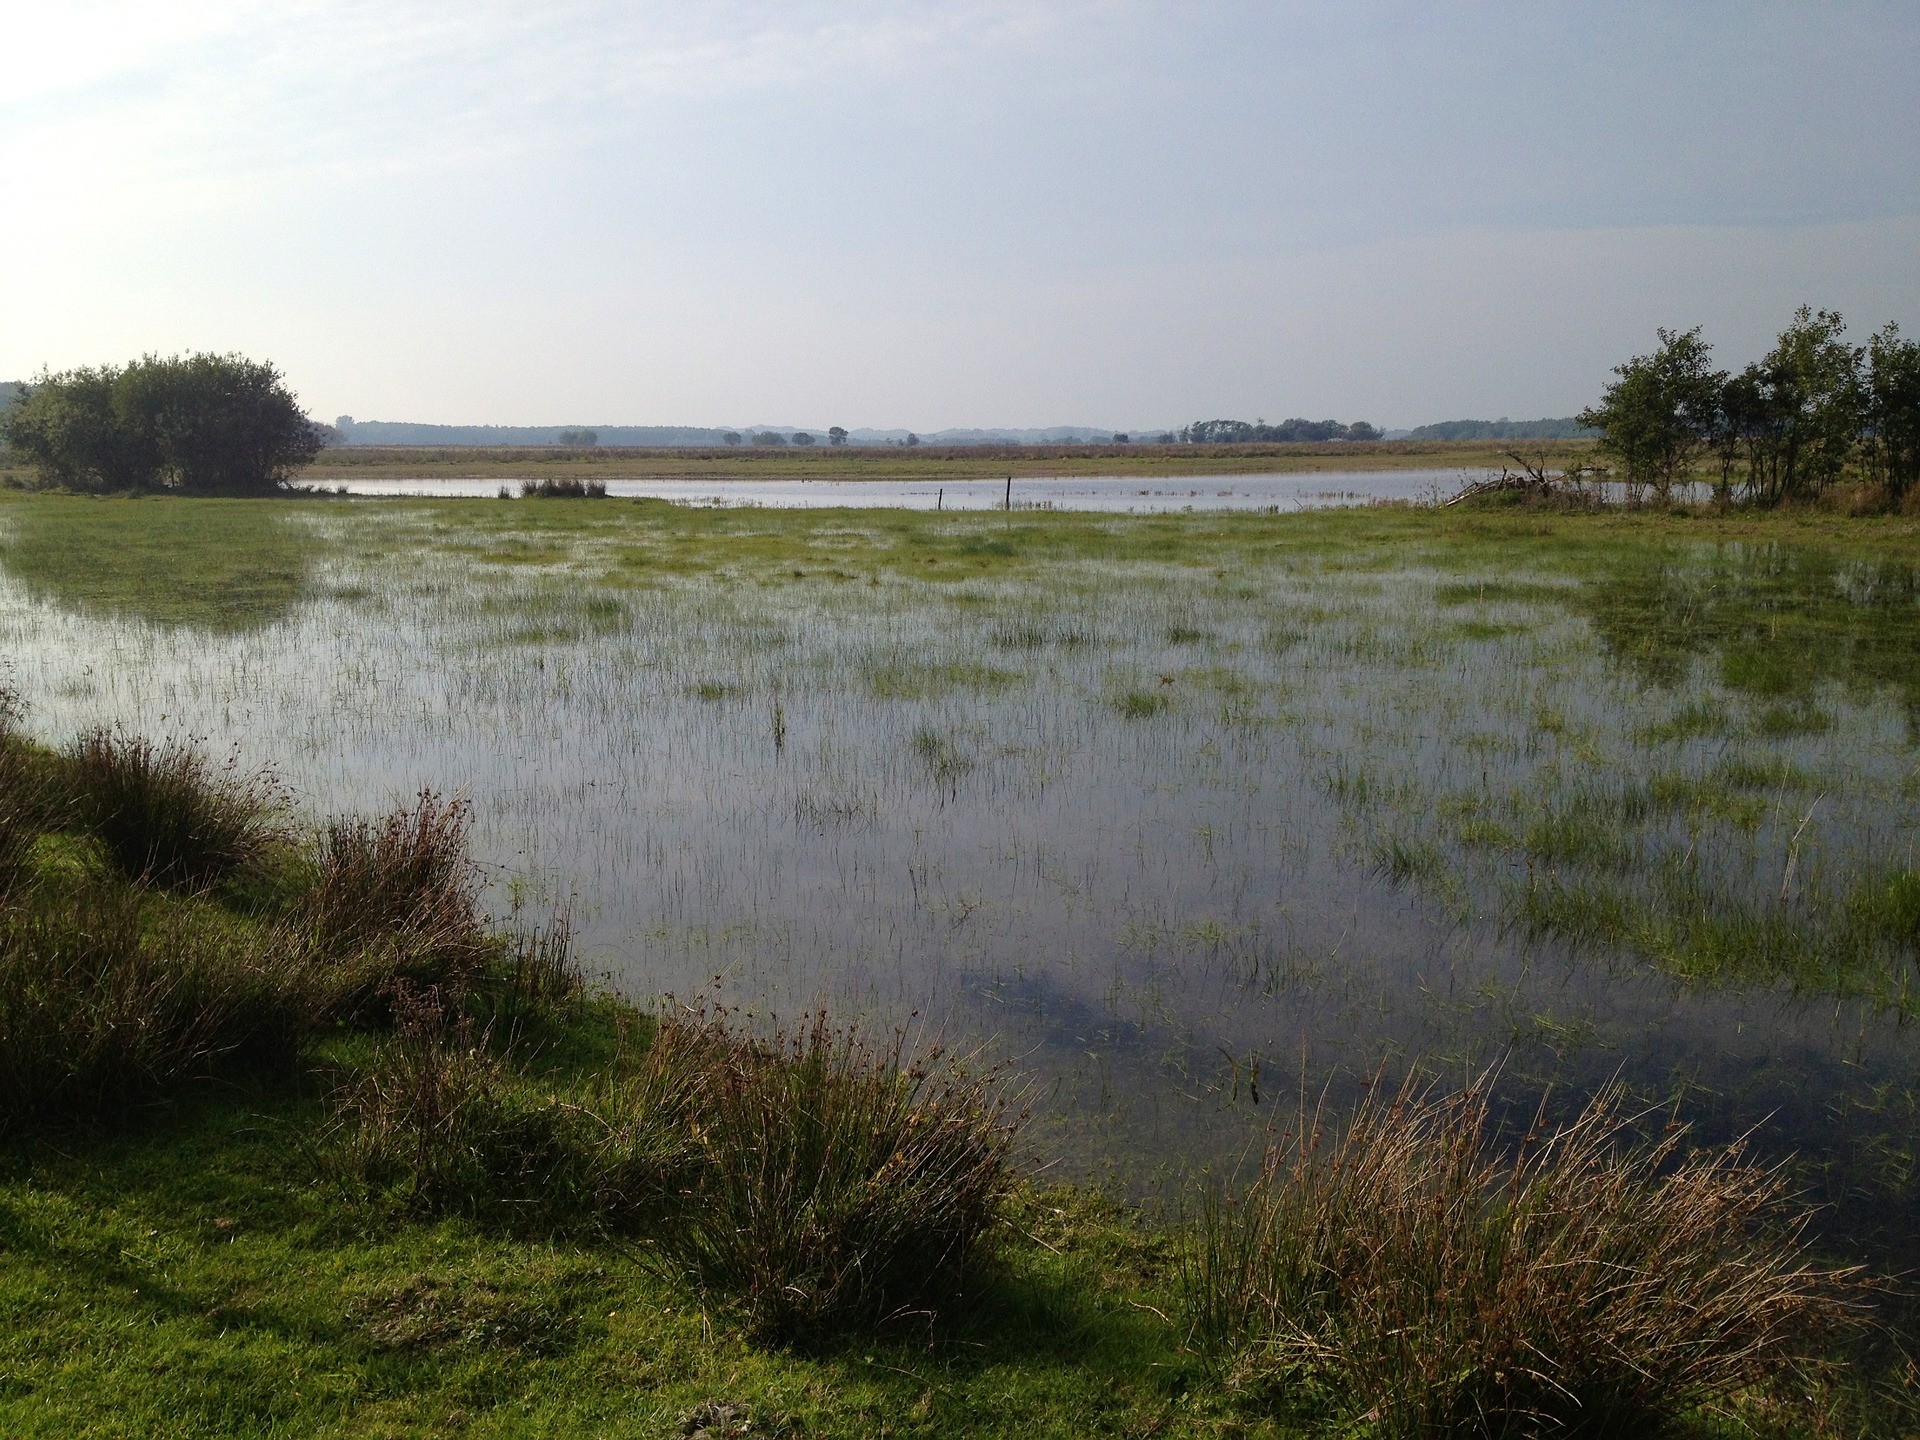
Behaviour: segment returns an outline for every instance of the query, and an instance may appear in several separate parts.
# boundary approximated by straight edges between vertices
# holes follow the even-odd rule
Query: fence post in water
[[[1008,476],[1006,484],[1006,495],[1004,507],[1009,513],[1011,508],[1011,494],[1012,476]]]
[[[943,502],[944,490],[942,486],[937,493],[937,497],[936,510],[943,510]]]

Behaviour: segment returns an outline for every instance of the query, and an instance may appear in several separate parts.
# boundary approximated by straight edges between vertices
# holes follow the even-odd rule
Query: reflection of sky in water
[[[1035,1078],[1044,1125],[1071,1127],[1080,1157],[1137,1166],[1230,1143],[1307,1077],[1420,1055],[1455,1064],[1505,1059],[1517,1092],[1550,1075],[1586,1087],[1619,1070],[1645,1085],[1700,1084],[1695,1110],[1718,1135],[1777,1114],[1769,1133],[1815,1147],[1836,1141],[1835,1101],[1913,1079],[1914,1041],[1890,1019],[1829,997],[1692,992],[1633,963],[1578,960],[1501,930],[1493,911],[1515,868],[1491,863],[1446,904],[1391,887],[1361,857],[1365,837],[1328,786],[1341,767],[1431,788],[1530,783],[1555,752],[1534,726],[1543,706],[1627,764],[1631,728],[1659,709],[1575,612],[1552,604],[1492,611],[1526,622],[1504,637],[1459,639],[1435,621],[1433,574],[1275,577],[1258,587],[1142,565],[1123,589],[1097,564],[1066,565],[1047,580],[961,587],[688,584],[633,594],[630,622],[580,640],[581,597],[519,578],[482,584],[440,562],[402,573],[332,577],[365,593],[312,601],[266,629],[230,636],[81,618],[5,586],[0,625],[36,733],[55,739],[95,721],[200,735],[272,765],[317,810],[382,807],[426,784],[475,798],[483,854],[535,910],[570,895],[587,955],[631,993],[691,992],[719,977],[732,1000],[790,1011],[821,1000],[893,1021],[918,1012],[953,1038],[987,1039]],[[1833,699],[1834,728],[1769,743],[1827,787],[1802,841],[1804,884],[1911,841],[1914,805],[1903,714],[1892,700]],[[1789,796],[1719,860],[1722,884],[1759,890],[1780,884],[1780,859],[1807,797]],[[1722,691],[1702,664],[1669,702]],[[1687,763],[1704,768],[1725,740],[1690,745]]]
[[[1427,501],[1452,494],[1474,476],[1452,469],[1270,475],[1088,476],[1065,478],[1015,478],[1010,492],[1014,508],[1141,513],[1193,510],[1298,510],[1381,501]],[[822,508],[852,506],[920,509],[985,510],[1002,508],[1008,497],[1006,480],[831,481],[783,480],[741,481],[608,479],[609,495],[619,498],[661,498],[692,505]],[[374,495],[495,496],[503,483],[517,491],[518,482],[493,479],[352,479],[322,482],[321,489],[343,484],[350,493]]]

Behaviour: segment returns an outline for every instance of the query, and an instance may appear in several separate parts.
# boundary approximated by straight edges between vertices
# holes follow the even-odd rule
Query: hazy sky
[[[965,3],[351,3],[188,0],[30,5],[0,4],[0,378],[154,351],[230,349],[277,361],[314,414],[458,422],[761,423],[903,426],[1180,423],[1194,418],[1310,415],[1401,425],[1457,416],[1564,414],[1593,398],[1611,363],[1649,346],[1655,326],[1704,324],[1726,362],[1752,358],[1801,300],[1842,310],[1860,335],[1890,318],[1920,329],[1920,5],[1607,4]]]

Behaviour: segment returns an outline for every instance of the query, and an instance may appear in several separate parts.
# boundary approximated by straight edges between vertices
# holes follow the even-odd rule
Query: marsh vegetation
[[[631,1022],[543,1030],[554,951],[473,942],[461,974],[523,974],[496,998],[416,1013],[363,982],[334,1004],[355,1078],[329,1119],[350,1187],[434,1226],[530,1225],[592,1251],[598,1236],[674,1234],[661,1197],[694,1173],[723,1225],[684,1235],[662,1292],[723,1294],[745,1337],[830,1330],[781,1286],[756,1293],[738,1248],[758,1223],[800,1213],[856,1216],[875,1151],[799,1205],[824,1142],[773,1128],[805,1086],[912,1148],[920,1114],[976,1118],[930,1131],[931,1173],[982,1176],[978,1189],[920,1196],[937,1252],[1011,1267],[1020,1337],[1059,1323],[1060,1286],[1097,1269],[1131,1319],[1085,1320],[1077,1374],[1161,1363],[1241,1418],[1292,1414],[1306,1366],[1323,1408],[1284,1424],[1337,1423],[1380,1342],[1350,1327],[1388,1281],[1355,1270],[1337,1292],[1267,1285],[1180,1289],[1172,1242],[1078,1196],[1046,1200],[1012,1182],[979,1070],[913,1072],[879,1037],[911,1018],[1030,1086],[1024,1153],[1153,1203],[1283,1133],[1301,1092],[1324,1097],[1334,1137],[1390,1113],[1422,1157],[1476,1156],[1466,1169],[1406,1170],[1404,1195],[1459,1196],[1571,1184],[1659,1210],[1668,1176],[1692,1177],[1704,1234],[1754,1236],[1808,1285],[1767,1332],[1678,1404],[1761,1394],[1801,1320],[1826,1316],[1823,1266],[1894,1263],[1914,1235],[1915,769],[1916,606],[1911,521],[1378,511],[1282,517],[693,512],[662,504],[302,503],[272,507],[285,589],[227,588],[217,628],[176,600],[170,575],[232,545],[233,511],[187,502],[166,563],[117,549],[108,579],[59,564],[150,503],[33,499],[8,505],[3,625],[32,735],[57,748],[102,726],[151,739],[144,765],[166,773],[187,734],[238,747],[237,778],[266,763],[316,812],[395,813],[298,844],[306,879],[221,878],[234,927],[375,913],[401,935],[408,907],[288,898],[372,894],[370,876],[407,873],[448,820],[419,810],[418,789],[467,797],[476,868],[450,905],[490,927],[569,906],[579,964],[646,1008],[664,991],[707,1000],[672,1024],[707,1061],[653,1078]],[[901,1294],[865,1266],[856,1284],[825,1230],[755,1240],[858,1325],[974,1303]],[[1260,1213],[1334,1203],[1284,1143],[1216,1215],[1218,1257],[1261,1254]],[[702,1096],[704,1132],[766,1162],[738,1173],[635,1121],[632,1094],[655,1116]],[[1473,1333],[1436,1314],[1432,1348],[1393,1363],[1486,1366],[1524,1386]],[[212,905],[136,854],[112,870],[151,907]],[[1415,1431],[1457,1402],[1493,1416],[1545,1403],[1495,1385],[1390,1422]],[[1549,1249],[1613,1243],[1547,1225],[1548,1203],[1493,1213]],[[1365,1098],[1417,1070],[1469,1112]],[[989,1212],[1068,1253],[975,1247]],[[404,943],[372,946],[414,991],[448,983]],[[1528,1133],[1579,1159],[1550,1174],[1500,1147]],[[105,865],[116,850],[33,843],[34,864]],[[203,757],[196,784],[235,801],[255,793]],[[1669,1123],[1691,1127],[1664,1164],[1646,1157]],[[394,1302],[427,1326],[454,1300]],[[1741,1251],[1697,1253],[1705,1285]],[[1129,1414],[1159,1414],[1169,1392],[1140,1392]],[[1524,1265],[1501,1294],[1533,1306]],[[1268,1308],[1213,1313],[1229,1292]]]

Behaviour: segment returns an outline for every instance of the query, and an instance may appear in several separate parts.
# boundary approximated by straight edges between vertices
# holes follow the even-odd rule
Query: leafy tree
[[[1920,342],[1901,338],[1896,324],[1890,323],[1870,338],[1866,350],[1867,368],[1864,385],[1864,441],[1868,472],[1883,486],[1897,504],[1920,483]]]
[[[816,443],[816,437],[808,432],[802,431],[793,433],[792,443],[798,446],[809,447]]]
[[[27,456],[47,483],[96,492],[164,488],[194,493],[252,494],[276,492],[319,452],[322,439],[273,366],[232,355],[200,354],[167,358],[149,356],[124,367],[105,366],[43,375],[3,421],[8,442]]]
[[[786,437],[777,432],[769,431],[756,432],[752,437],[752,444],[759,447],[779,447],[787,444]]]
[[[729,431],[725,431],[722,435],[722,439],[725,444],[729,446],[736,446],[742,443],[742,436],[739,432]]]
[[[1601,447],[1619,460],[1629,487],[1649,486],[1662,504],[1669,499],[1673,485],[1682,480],[1713,434],[1725,374],[1711,369],[1711,351],[1697,328],[1682,333],[1659,329],[1659,347],[1650,355],[1635,357],[1613,371],[1619,378],[1604,389],[1600,404],[1579,414],[1579,423],[1601,431]]]
[[[829,428],[828,433],[829,444],[835,446],[843,446],[847,444],[849,436],[848,431],[837,425]]]
[[[45,373],[26,390],[0,422],[7,445],[33,463],[45,484],[94,493],[145,488],[157,482],[159,458],[116,413],[116,388],[122,372],[115,367],[87,367],[55,375]]]
[[[920,437],[915,433],[910,432],[906,438],[905,444],[908,446],[918,446],[921,442]]]
[[[1181,431],[1179,438],[1190,443],[1207,444],[1280,443],[1322,442],[1355,439],[1378,439],[1380,433],[1364,421],[1350,426],[1334,420],[1313,421],[1300,417],[1293,417],[1274,424],[1220,419],[1192,423]]]
[[[1745,434],[1750,495],[1764,504],[1816,496],[1839,477],[1855,450],[1861,431],[1865,396],[1861,373],[1863,351],[1842,341],[1845,326],[1838,312],[1814,312],[1803,304],[1770,353],[1742,374],[1752,403]]]
[[[557,437],[557,443],[564,447],[586,448],[598,446],[598,436],[596,431],[588,428],[567,428],[559,431]]]
[[[1739,374],[1728,377],[1720,387],[1710,428],[1709,444],[1718,462],[1719,472],[1714,484],[1716,502],[1724,506],[1732,501],[1734,468],[1752,442],[1753,437],[1765,423],[1767,403],[1757,366],[1749,365]]]

